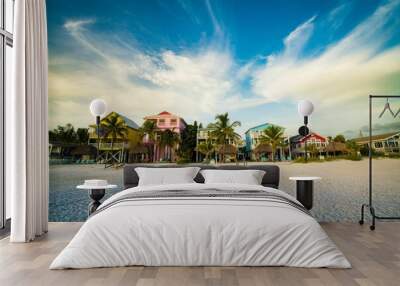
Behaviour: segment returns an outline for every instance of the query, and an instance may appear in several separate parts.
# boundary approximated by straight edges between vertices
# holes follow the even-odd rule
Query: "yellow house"
[[[141,135],[139,131],[139,126],[132,120],[125,116],[113,111],[103,118],[100,123],[99,134],[98,137],[97,130],[97,126],[93,124],[89,126],[89,144],[99,149],[99,155],[96,161],[101,161],[105,162],[114,161],[122,162],[126,161],[128,151],[141,143],[142,139]],[[118,121],[122,122],[126,129],[124,136],[117,136],[114,141],[111,134],[106,135],[106,130],[104,126],[106,119],[114,117],[114,116],[118,117]]]

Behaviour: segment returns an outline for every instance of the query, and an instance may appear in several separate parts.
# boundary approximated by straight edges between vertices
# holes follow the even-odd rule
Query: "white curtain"
[[[8,133],[11,137],[12,146],[5,146],[9,153],[7,165],[10,169],[11,205],[11,231],[10,242],[26,242],[30,241],[46,232],[48,228],[48,130],[47,121],[48,87],[47,83],[48,75],[47,30],[45,0],[16,0],[15,5],[14,59],[15,63],[13,74],[13,92],[11,102],[11,108]]]

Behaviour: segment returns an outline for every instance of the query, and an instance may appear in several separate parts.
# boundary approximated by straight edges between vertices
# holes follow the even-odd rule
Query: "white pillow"
[[[201,168],[197,167],[172,168],[154,168],[138,167],[134,169],[138,175],[139,179],[138,186],[154,185],[177,184],[195,183],[194,179]]]
[[[229,183],[240,184],[257,185],[261,185],[263,178],[265,174],[265,171],[259,170],[203,170],[199,173],[201,173],[205,180],[205,184],[216,183]]]

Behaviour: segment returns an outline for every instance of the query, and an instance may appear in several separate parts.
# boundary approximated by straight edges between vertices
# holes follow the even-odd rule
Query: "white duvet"
[[[254,199],[210,198],[204,199],[190,198],[185,200],[173,199],[155,199],[139,201],[127,201],[116,204],[89,218],[68,245],[51,264],[50,269],[108,267],[135,265],[156,266],[278,266],[350,268],[350,264],[341,252],[330,239],[314,218],[289,205]],[[295,201],[293,197],[279,190],[252,185],[224,184],[181,184],[175,185],[137,187],[125,190],[108,199],[113,200],[130,192],[138,192],[152,190],[201,190],[205,188],[212,188],[234,190],[267,190],[283,195]]]

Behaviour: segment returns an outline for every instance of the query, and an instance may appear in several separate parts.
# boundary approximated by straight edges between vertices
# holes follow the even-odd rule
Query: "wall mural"
[[[129,163],[167,164],[201,162],[209,164],[277,164],[281,167],[281,189],[294,195],[294,183],[287,178],[296,175],[309,175],[323,177],[315,185],[313,214],[321,221],[358,221],[360,205],[366,201],[368,188],[368,94],[400,94],[400,1],[244,1],[180,0],[162,1],[48,0],[47,4],[49,51],[49,110],[50,200],[49,212],[51,221],[82,221],[87,219],[88,192],[75,188],[86,179],[104,179],[120,187],[106,192],[106,198],[122,189],[122,165]],[[372,109],[373,118],[374,196],[377,212],[386,215],[400,215],[400,194],[397,190],[400,166],[400,99],[375,100]],[[304,122],[297,109],[298,102],[306,99],[313,103],[314,109],[309,118],[310,135],[300,136],[297,130]],[[106,109],[97,125],[89,106],[96,98],[102,101]]]

